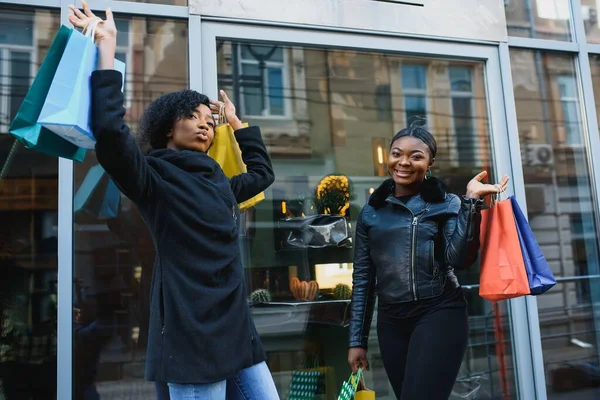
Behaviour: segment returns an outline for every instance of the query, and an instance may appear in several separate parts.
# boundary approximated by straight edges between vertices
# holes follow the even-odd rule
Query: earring
[[[428,169],[425,175],[425,180],[427,180],[431,178],[432,176],[432,174],[431,169]]]

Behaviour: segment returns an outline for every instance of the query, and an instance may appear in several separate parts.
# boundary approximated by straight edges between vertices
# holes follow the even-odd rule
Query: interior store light
[[[378,162],[379,164],[383,164],[384,160],[383,152],[383,148],[380,144],[378,147],[377,145],[377,152]]]

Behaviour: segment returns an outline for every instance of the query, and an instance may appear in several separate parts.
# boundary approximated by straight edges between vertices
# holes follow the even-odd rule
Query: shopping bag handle
[[[225,105],[221,103],[218,116],[218,124],[221,125],[227,124],[228,122],[225,112]]]
[[[355,392],[358,390],[358,386],[360,382],[363,378],[363,371],[361,367],[359,367],[357,373],[352,373],[349,378],[348,383],[351,385]]]
[[[496,193],[491,195],[490,206],[490,208],[495,206],[496,202],[502,201],[508,199],[508,196],[505,191],[500,190]],[[496,183],[495,187],[499,188],[501,187],[497,184]]]
[[[84,36],[91,38],[91,39],[94,43],[95,44],[96,43],[95,38],[96,29],[101,22],[105,22],[99,17],[97,17],[91,21],[90,22],[83,30]]]

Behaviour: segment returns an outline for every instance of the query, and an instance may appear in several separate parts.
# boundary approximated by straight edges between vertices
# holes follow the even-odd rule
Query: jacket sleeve
[[[449,205],[449,211],[452,216],[445,221],[443,228],[443,233],[442,238],[444,242],[445,256],[446,262],[454,268],[463,269],[469,268],[476,260],[478,256],[480,245],[480,233],[481,211],[483,203],[483,199],[472,199],[464,197],[460,198],[455,195]]]
[[[241,150],[243,160],[247,167],[247,172],[231,177],[230,182],[231,188],[238,203],[245,201],[255,196],[268,188],[274,182],[275,178],[270,158],[261,136],[260,128],[255,126],[235,130],[235,136]]]
[[[368,340],[373,315],[375,300],[376,270],[371,258],[370,251],[370,247],[367,230],[363,221],[363,213],[362,211],[357,222],[355,240],[355,247],[353,265],[353,288],[350,309],[349,347],[361,347],[368,350]]]
[[[122,84],[122,75],[119,71],[111,70],[99,70],[93,72],[91,78],[91,127],[96,140],[95,150],[98,161],[115,182],[121,191],[134,202],[140,202],[151,193],[156,181],[155,171],[150,167],[131,134],[130,130],[124,121],[125,110],[123,106],[124,99],[121,88]]]

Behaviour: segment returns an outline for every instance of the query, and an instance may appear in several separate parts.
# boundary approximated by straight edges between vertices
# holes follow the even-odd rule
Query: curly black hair
[[[189,116],[199,105],[203,104],[210,108],[210,99],[205,95],[192,90],[184,90],[176,92],[170,93],[161,96],[148,105],[143,114],[139,122],[136,137],[136,141],[145,154],[153,150],[166,148],[168,140],[167,135],[174,125],[176,121]]]

